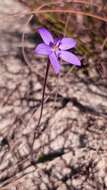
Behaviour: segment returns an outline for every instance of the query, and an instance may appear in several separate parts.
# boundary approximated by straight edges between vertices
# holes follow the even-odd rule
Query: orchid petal
[[[59,46],[61,42],[61,38],[55,38],[54,40],[54,44],[58,46]]]
[[[70,38],[63,38],[60,43],[59,49],[60,47],[61,50],[65,50],[73,48],[76,46],[76,41],[74,39]]]
[[[81,65],[81,63],[78,57],[72,53],[67,51],[60,51],[59,57],[63,59],[65,61],[71,64],[79,66]]]
[[[60,71],[60,65],[56,56],[55,53],[51,53],[49,56],[50,61],[55,72],[57,75]]]
[[[43,55],[47,55],[51,54],[51,50],[49,46],[43,43],[39,44],[35,49],[34,52],[37,54]]]
[[[54,40],[51,34],[47,29],[43,28],[39,28],[38,31],[38,32],[40,35],[44,42],[44,44],[45,42],[48,46],[49,44],[54,42]]]

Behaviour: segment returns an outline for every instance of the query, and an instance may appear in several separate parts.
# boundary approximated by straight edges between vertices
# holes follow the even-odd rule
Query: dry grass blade
[[[37,14],[52,13],[69,13],[77,15],[81,15],[91,17],[95,19],[107,22],[107,17],[103,17],[92,13],[80,11],[72,9],[53,9],[49,10],[51,9],[48,9],[44,10],[38,10],[40,11],[36,10],[31,12],[31,14]]]
[[[69,2],[73,3],[77,3],[86,5],[90,6],[94,6],[98,8],[101,8],[98,4],[90,2],[91,1],[87,2],[83,0],[72,0],[68,2],[71,3]],[[48,7],[49,6],[58,4],[61,5],[61,3],[67,3],[63,1],[58,0],[60,1],[54,2],[45,3],[38,7],[36,10],[40,10],[47,6]]]

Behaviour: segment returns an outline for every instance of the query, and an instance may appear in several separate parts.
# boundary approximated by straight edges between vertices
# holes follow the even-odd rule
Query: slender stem
[[[44,105],[44,101],[45,93],[46,86],[48,74],[49,71],[50,61],[48,60],[46,71],[45,76],[43,87],[42,96],[41,105],[40,114],[38,122],[36,126],[37,126],[34,130],[34,134],[32,143],[31,148],[31,158],[32,156],[31,160],[33,157],[33,149],[34,141],[36,136],[37,128],[39,128],[42,117]]]
[[[48,61],[46,71],[44,82],[43,87],[42,97],[41,106],[40,114],[37,126],[37,129],[40,125],[40,124],[43,112],[44,100],[45,93],[46,85],[48,74],[50,63],[48,59]]]

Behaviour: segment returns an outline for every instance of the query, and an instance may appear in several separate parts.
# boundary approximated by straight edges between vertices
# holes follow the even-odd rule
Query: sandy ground
[[[50,72],[46,93],[49,97],[44,106],[44,111],[41,124],[36,134],[33,150],[34,163],[30,162],[31,154],[31,147],[34,130],[37,124],[40,111],[41,95],[46,64],[42,63],[35,59],[31,62],[31,66],[30,70],[23,60],[21,52],[21,35],[24,30],[29,37],[33,36],[30,26],[25,27],[26,17],[21,18],[16,16],[12,17],[8,14],[20,12],[22,13],[29,11],[14,0],[0,0],[0,190],[17,190],[15,189],[24,190],[56,190],[107,190],[107,105],[107,80],[96,80],[85,76],[79,72],[75,75],[69,72],[64,75],[64,67],[63,67],[61,76],[58,81],[58,96],[55,103],[56,86],[57,80],[51,69]],[[31,53],[35,45],[32,41],[28,39],[26,40],[25,45]],[[35,115],[31,118],[32,114],[35,109]]]

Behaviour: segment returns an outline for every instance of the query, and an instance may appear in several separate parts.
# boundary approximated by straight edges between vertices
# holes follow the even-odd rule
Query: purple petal
[[[50,61],[55,72],[57,75],[60,71],[60,65],[56,56],[55,53],[51,53],[49,56]]]
[[[34,52],[37,54],[43,55],[47,55],[51,54],[51,50],[49,46],[43,43],[39,44],[35,49]]]
[[[80,66],[81,64],[81,63],[78,57],[72,53],[67,51],[60,51],[59,57],[63,59],[65,61],[74,65]]]
[[[73,48],[76,46],[76,41],[74,39],[70,38],[63,38],[60,43],[61,43],[59,47],[61,50],[65,50]]]
[[[61,42],[61,38],[54,38],[54,44],[58,46],[59,46]]]
[[[39,28],[38,31],[38,32],[43,40],[48,46],[49,44],[54,42],[54,40],[51,34],[47,29],[43,28]]]

